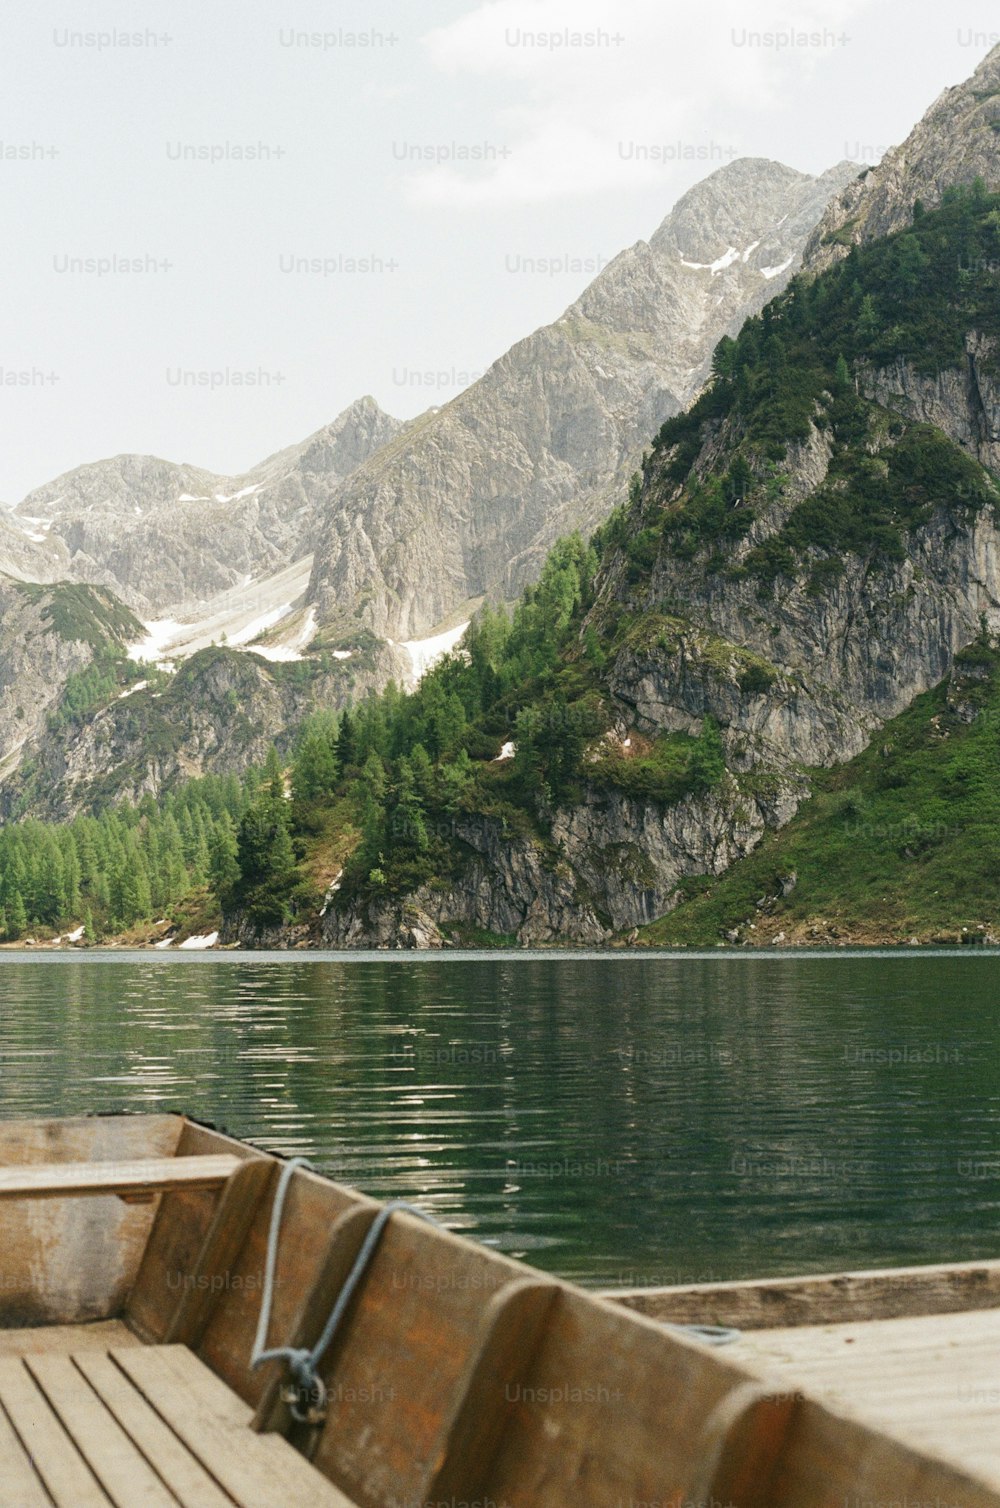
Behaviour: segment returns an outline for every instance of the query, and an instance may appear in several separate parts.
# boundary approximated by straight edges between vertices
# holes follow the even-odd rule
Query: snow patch
[[[410,659],[414,679],[419,682],[435,664],[454,649],[469,626],[469,620],[457,627],[422,640],[406,641],[399,646],[406,651]]]
[[[227,503],[233,501],[240,500],[246,497],[251,496],[263,489],[263,484],[257,484],[242,489],[233,494],[229,495],[218,493],[214,494],[215,500],[222,503]]]
[[[700,264],[681,258],[682,265],[697,270],[709,270],[713,276],[727,268],[740,259],[741,254],[738,249],[730,246],[726,253],[711,264]]]
[[[745,265],[752,254],[761,244],[761,240],[758,239],[742,253],[742,261]]]
[[[83,937],[85,933],[85,926],[81,925],[73,931],[66,935],[65,941],[72,943],[79,942]]]
[[[303,652],[314,638],[318,625],[315,607],[311,606],[303,626],[293,641],[285,644],[265,646],[250,645],[250,650],[271,662],[282,663],[298,662],[304,659]]]
[[[204,936],[190,937],[178,945],[179,950],[207,950],[215,947],[218,941],[219,934],[217,931]]]
[[[793,253],[784,263],[779,266],[771,268],[761,268],[762,274],[768,281],[778,276],[787,270],[792,264],[795,258]]]
[[[516,743],[513,741],[508,741],[503,744],[500,753],[493,762],[502,762],[516,757]]]
[[[154,948],[160,950],[170,948],[173,944],[173,938],[167,938],[154,943]]]
[[[292,610],[292,602],[287,602],[255,619],[236,632],[228,636],[228,644],[234,648],[247,644],[286,617]]]
[[[348,660],[353,656],[354,652],[353,650],[335,650],[331,652],[334,659],[341,661]]]
[[[148,688],[149,683],[148,680],[141,680],[120,693],[118,699],[121,700],[126,699],[139,692]]]
[[[181,493],[178,500],[182,502],[205,501],[211,501],[207,495],[194,495],[186,493]]]
[[[162,619],[146,624],[147,638],[130,647],[129,658],[134,661],[156,661],[160,659],[167,644],[176,638],[184,627],[179,621],[171,619]]]

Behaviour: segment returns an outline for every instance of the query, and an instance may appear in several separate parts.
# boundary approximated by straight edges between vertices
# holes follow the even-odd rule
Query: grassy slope
[[[642,942],[663,946],[715,946],[737,928],[742,942],[764,944],[784,933],[787,943],[845,940],[859,942],[962,941],[1000,934],[1000,656],[980,645],[966,651],[952,679],[916,700],[902,716],[887,726],[864,754],[836,770],[817,773],[813,797],[785,829],[768,837],[758,850],[717,881],[699,882],[676,911],[643,931]],[[798,876],[790,895],[782,895],[782,877]]]

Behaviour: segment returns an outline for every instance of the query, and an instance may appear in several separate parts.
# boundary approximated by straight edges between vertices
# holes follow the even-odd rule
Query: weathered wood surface
[[[378,1210],[378,1205],[372,1201],[343,1211],[332,1226],[328,1251],[312,1286],[304,1295],[291,1330],[279,1336],[272,1321],[272,1334],[265,1337],[265,1349],[278,1344],[307,1350],[316,1343],[356,1260]],[[285,1378],[285,1370],[278,1362],[266,1364],[267,1386],[257,1406],[253,1427],[261,1431],[276,1430],[287,1435],[294,1428],[289,1406],[280,1397]]]
[[[23,1356],[36,1353],[66,1354],[70,1352],[105,1351],[111,1348],[142,1344],[121,1320],[108,1320],[79,1325],[43,1326],[31,1329],[0,1329],[0,1355]]]
[[[202,1463],[241,1508],[293,1508],[350,1508],[350,1501],[326,1480],[278,1434],[256,1434],[250,1429],[252,1410],[182,1346],[142,1347],[112,1354],[112,1358],[196,1458]]]
[[[7,1211],[97,1210],[91,1249],[101,1251],[100,1223],[115,1231],[138,1216],[149,1236],[141,1263],[133,1250],[126,1331],[110,1323],[73,1332],[65,1327],[0,1334],[0,1504],[9,1481],[25,1505],[181,1503],[182,1508],[280,1508],[285,1502],[363,1508],[431,1502],[490,1502],[520,1508],[612,1508],[629,1503],[725,1502],[735,1508],[841,1508],[845,1502],[933,1502],[958,1508],[1000,1508],[1000,1372],[1000,1263],[657,1291],[604,1301],[402,1214],[391,1220],[322,1370],[330,1396],[329,1418],[317,1438],[292,1429],[275,1396],[275,1368],[249,1372],[277,1162],[194,1123],[154,1117],[152,1140],[141,1146],[143,1121],[36,1127],[29,1139],[35,1164],[58,1162],[74,1143],[81,1161],[227,1159],[232,1172],[221,1189],[175,1189],[159,1195],[156,1217],[101,1195],[0,1203]],[[300,1169],[289,1184],[270,1341],[314,1341],[377,1209],[373,1202]],[[736,1345],[714,1351],[635,1311],[644,1307],[671,1321],[733,1324],[748,1332]],[[36,1275],[61,1256],[57,1241],[36,1249]],[[922,1317],[868,1322],[870,1312],[896,1314],[900,1306]],[[845,1308],[860,1324],[814,1323]],[[320,1476],[294,1447],[310,1445]],[[187,1345],[140,1345],[166,1337],[192,1342]]]
[[[162,1343],[175,1316],[185,1282],[198,1265],[215,1218],[218,1201],[217,1191],[177,1189],[162,1195],[137,1275],[128,1298],[125,1317],[146,1342]],[[231,1156],[241,1161],[270,1160],[254,1149],[214,1131],[182,1120],[175,1156],[180,1157]]]
[[[134,1347],[113,1351],[0,1357],[0,1502],[18,1508],[162,1508],[352,1508],[351,1503],[280,1436],[253,1434],[250,1408],[217,1379],[184,1347]]]
[[[0,1201],[0,1328],[68,1324],[119,1316],[136,1276],[156,1211],[156,1204],[128,1205],[112,1196],[89,1199],[51,1198],[28,1204]],[[21,1169],[41,1164],[118,1161],[143,1157],[168,1158],[174,1153],[184,1125],[182,1117],[153,1115],[79,1118],[61,1120],[0,1122],[0,1164]]]
[[[60,1163],[20,1167],[0,1167],[0,1200],[81,1197],[112,1194],[121,1197],[158,1193],[179,1189],[193,1190],[218,1189],[240,1168],[240,1161],[230,1156],[153,1158],[123,1161]]]
[[[521,1384],[527,1377],[561,1287],[551,1280],[530,1278],[507,1285],[486,1306],[476,1348],[472,1351],[448,1416],[444,1422],[428,1476],[418,1494],[419,1502],[455,1502],[479,1497],[480,1486],[499,1449]]]
[[[216,1298],[225,1286],[233,1264],[239,1256],[268,1184],[276,1170],[276,1164],[270,1159],[261,1157],[237,1161],[220,1197],[193,1270],[185,1275],[182,1296],[166,1328],[163,1341],[196,1347],[208,1325]],[[187,1159],[192,1162],[224,1160],[205,1157]]]
[[[531,1274],[524,1268],[484,1248],[472,1245],[401,1212],[390,1221],[352,1304],[348,1322],[324,1362],[322,1374],[330,1395],[329,1413],[313,1461],[354,1500],[368,1508],[390,1502],[423,1503],[427,1477],[438,1469],[442,1435],[462,1394],[470,1362],[481,1346],[484,1311],[493,1296]]]
[[[274,1344],[286,1343],[295,1330],[305,1302],[322,1277],[336,1220],[347,1210],[374,1206],[359,1193],[336,1186],[308,1171],[300,1170],[291,1181],[285,1206],[274,1297],[271,1337]],[[226,1285],[218,1296],[196,1354],[256,1409],[269,1385],[272,1369],[249,1370],[249,1360],[261,1301],[266,1246],[272,1200],[262,1199],[238,1258],[231,1265]]]
[[[968,1311],[1000,1307],[1000,1262],[981,1262],[679,1287],[603,1291],[601,1296],[652,1319],[683,1324],[713,1324],[745,1329],[766,1329]]]
[[[969,1471],[1000,1490],[1000,1310],[752,1332],[730,1348],[734,1360],[768,1379],[778,1379],[786,1392],[807,1395],[879,1428],[885,1435]]]

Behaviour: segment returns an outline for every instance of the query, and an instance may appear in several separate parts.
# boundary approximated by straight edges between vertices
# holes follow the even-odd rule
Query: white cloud
[[[445,75],[479,79],[501,101],[494,110],[490,147],[500,155],[472,165],[462,161],[422,162],[404,175],[408,197],[415,202],[465,207],[536,202],[562,196],[584,195],[663,180],[664,165],[686,161],[702,162],[705,173],[747,150],[741,127],[749,114],[807,103],[809,77],[843,47],[837,39],[870,0],[720,0],[710,8],[660,0],[484,0],[454,22],[429,32],[422,40],[431,65]],[[790,34],[820,34],[822,45],[776,45]],[[774,37],[771,43],[754,42],[755,34]]]

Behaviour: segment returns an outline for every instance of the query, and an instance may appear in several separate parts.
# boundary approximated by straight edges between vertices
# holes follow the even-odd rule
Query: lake
[[[408,1198],[456,1230],[555,1273],[593,1285],[660,1284],[997,1256],[1000,1252],[1000,958],[980,949],[963,952],[684,955],[190,955],[185,958],[101,953],[0,955],[0,1115],[7,1118],[121,1110],[183,1110],[275,1151],[308,1155],[322,1171],[378,1197]]]

